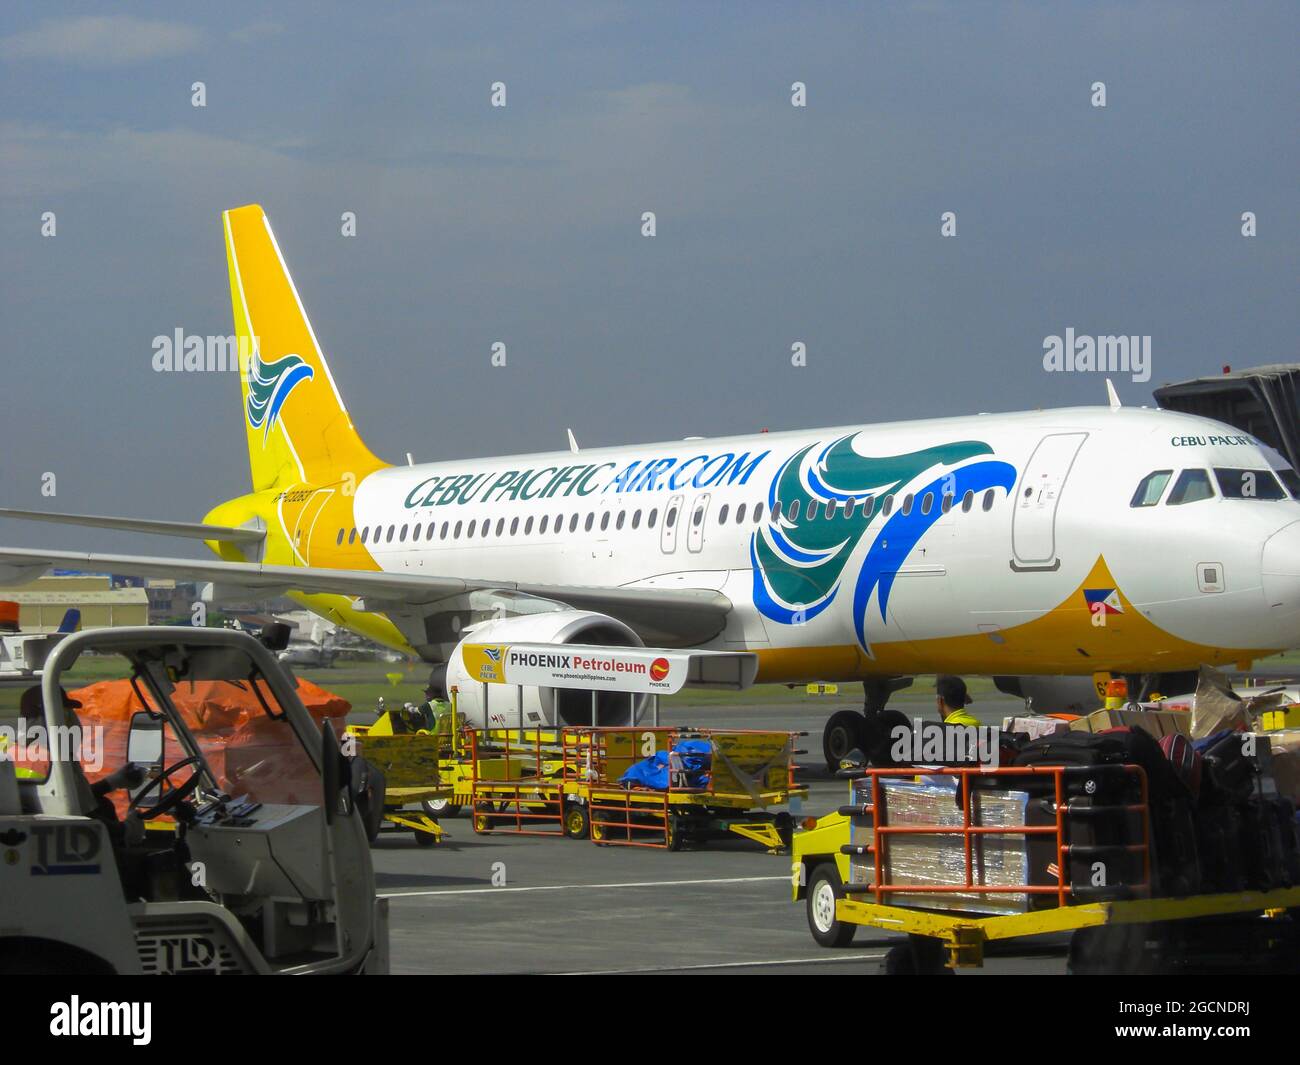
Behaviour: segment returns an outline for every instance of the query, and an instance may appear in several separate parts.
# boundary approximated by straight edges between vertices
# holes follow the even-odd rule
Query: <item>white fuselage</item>
[[[770,656],[760,679],[962,669],[990,672],[1090,672],[1153,656],[1149,668],[1185,668],[1300,645],[1300,505],[1290,497],[1206,498],[1180,505],[1131,506],[1138,484],[1152,471],[1172,471],[1165,496],[1184,469],[1250,469],[1267,478],[1287,464],[1256,441],[1221,423],[1159,410],[1080,408],[721,438],[388,468],[369,476],[356,488],[356,526],[337,535],[361,542],[381,570],[548,584],[716,589],[735,604],[731,620],[712,646],[816,652],[807,671]],[[1125,639],[1097,645],[1096,628],[1127,628]],[[1052,619],[1053,611],[1073,608],[1071,617]]]

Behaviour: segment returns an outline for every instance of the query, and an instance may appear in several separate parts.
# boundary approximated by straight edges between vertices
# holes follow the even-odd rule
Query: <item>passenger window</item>
[[[491,528],[491,524],[490,519],[485,519],[482,524],[481,529],[481,536],[485,538],[489,535]],[[500,527],[498,527],[498,534],[500,531]]]
[[[390,525],[387,530],[386,543],[390,543],[393,541],[396,529],[395,525]]]
[[[675,524],[677,513],[677,507],[671,507],[666,513],[665,520],[666,526],[671,529]]]
[[[886,517],[891,514],[893,508],[894,496],[891,494],[885,497],[883,507],[883,513]]]
[[[575,513],[570,517],[569,528],[569,532],[571,533],[575,532],[579,521],[579,515]]]
[[[474,537],[477,523],[477,519],[471,520],[467,528],[467,538],[471,538]]]
[[[634,531],[639,527],[641,516],[641,511],[639,508],[634,511],[631,522],[631,527]]]
[[[704,513],[704,508],[701,506],[694,511],[692,522],[693,526],[698,528],[701,524]]]
[[[657,519],[657,508],[652,508],[647,519],[647,528],[652,529],[655,527]]]
[[[986,512],[991,511],[994,503],[994,491],[990,489],[985,492],[982,504],[982,509]]]
[[[837,502],[833,500],[826,502],[825,513],[825,518],[829,520],[835,518],[837,510]]]
[[[510,535],[512,536],[517,535],[519,523],[519,518],[515,516],[512,520],[510,527]],[[531,518],[530,523],[531,525]]]
[[[502,535],[504,528],[504,518],[500,518],[497,523],[496,530],[496,534],[498,537]]]
[[[805,521],[811,521],[816,519],[819,505],[817,500],[810,500],[805,513]]]
[[[921,513],[924,515],[928,515],[933,505],[933,493],[927,492],[923,497],[921,504]]]
[[[1167,501],[1167,505],[1178,505],[1214,497],[1214,491],[1207,473],[1204,469],[1189,469],[1181,472],[1170,493]]]
[[[621,530],[623,529],[626,517],[626,512],[620,510],[617,516],[615,523],[616,530]]]
[[[723,504],[720,508],[718,514],[718,518],[717,518],[719,525],[725,524],[729,511],[729,507],[727,504]]]
[[[912,494],[909,494],[905,496],[902,506],[902,514],[906,516],[910,515],[914,498]]]
[[[357,535],[357,528],[352,528],[349,533],[348,540],[349,546],[356,542]]]
[[[548,527],[549,515],[543,515],[539,527],[539,534],[545,535]]]
[[[1284,498],[1280,484],[1270,471],[1254,469],[1215,468],[1214,473],[1219,485],[1220,491],[1224,498],[1237,499],[1279,500]]]
[[[336,542],[336,546],[341,546],[343,539],[345,530],[343,528],[339,528],[338,534]]]
[[[453,539],[459,539],[462,531],[462,521],[458,520],[455,524],[453,536]]]
[[[441,527],[440,535],[440,539],[444,540],[447,538],[449,522],[444,521]]]
[[[400,529],[399,538],[399,542],[405,542],[407,537],[408,529],[408,525],[404,524]]]
[[[782,502],[778,500],[773,505],[771,510],[770,519],[774,522],[778,522],[782,519],[783,506]],[[798,501],[795,501],[790,507],[787,513],[791,520],[797,517],[798,509]],[[755,521],[760,520],[756,511]]]
[[[602,532],[607,531],[610,520],[610,511],[605,511],[602,515],[600,523],[600,528]]]
[[[594,513],[589,512],[585,520],[584,531],[590,532],[592,530],[594,523]]]
[[[954,496],[950,494],[944,494],[942,498],[942,512],[945,514],[949,513],[952,507],[954,499]]]
[[[753,520],[755,524],[761,524],[763,517],[763,504],[760,500],[755,506],[753,513]]]
[[[973,506],[974,500],[974,491],[968,489],[964,495],[961,508],[964,513],[969,513]]]
[[[1139,484],[1130,503],[1131,508],[1157,506],[1172,475],[1172,470],[1160,470],[1147,474]]]
[[[736,513],[736,523],[739,524],[743,523],[747,507],[747,504],[743,503],[738,505]]]

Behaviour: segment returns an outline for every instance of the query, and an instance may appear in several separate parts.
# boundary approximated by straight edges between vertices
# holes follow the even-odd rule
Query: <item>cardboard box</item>
[[[1148,709],[1098,710],[1071,723],[1071,729],[1093,732],[1100,732],[1106,729],[1120,727],[1141,728],[1157,739],[1173,734],[1191,735],[1191,717],[1186,711]]]

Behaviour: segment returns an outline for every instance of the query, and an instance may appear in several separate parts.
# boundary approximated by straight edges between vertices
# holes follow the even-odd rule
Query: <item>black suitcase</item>
[[[1072,889],[1069,901],[1073,903],[1135,898],[1146,878],[1141,853],[1133,849],[1134,843],[1141,840],[1142,826],[1140,814],[1127,801],[1117,805],[1098,802],[1091,795],[1069,798],[1066,803],[1065,830],[1067,877]],[[1028,863],[1030,884],[1052,887],[1057,884],[1056,870],[1058,863],[1055,835],[1034,835],[1028,837]],[[1053,825],[1056,821],[1055,797],[1030,798],[1026,812],[1026,824],[1031,825]],[[1056,895],[1036,893],[1032,899],[1035,909],[1057,905]]]
[[[1072,730],[1039,739],[1025,746],[1016,761],[1016,765],[1062,765],[1098,769],[1096,773],[1072,773],[1066,776],[1067,792],[1071,799],[1089,797],[1103,805],[1115,804],[1132,795],[1136,779],[1132,774],[1101,772],[1107,766],[1139,765],[1147,777],[1151,832],[1152,889],[1156,894],[1181,895],[1196,893],[1201,883],[1192,795],[1153,737],[1139,729],[1120,728],[1093,733]],[[1139,834],[1130,843],[1141,843]]]

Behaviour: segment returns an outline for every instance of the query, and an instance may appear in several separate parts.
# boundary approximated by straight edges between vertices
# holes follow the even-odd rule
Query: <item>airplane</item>
[[[199,523],[8,510],[7,516],[202,539],[218,558],[209,560],[0,548],[0,581],[27,580],[55,566],[196,580],[243,594],[285,594],[331,622],[446,669],[471,724],[488,714],[463,662],[462,641],[682,647],[752,652],[761,683],[863,682],[864,709],[838,711],[826,725],[823,752],[831,766],[861,739],[868,718],[914,676],[941,672],[1059,677],[1158,674],[1237,664],[1300,646],[1300,478],[1277,452],[1222,422],[1163,410],[1108,405],[778,432],[395,466],[373,455],[355,428],[262,208],[251,204],[223,214],[252,490],[215,506]],[[582,692],[531,690],[526,699],[549,723],[590,723],[591,700]],[[625,724],[626,705],[612,698],[598,719]]]

